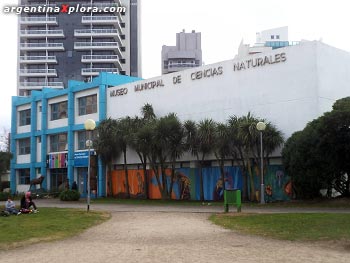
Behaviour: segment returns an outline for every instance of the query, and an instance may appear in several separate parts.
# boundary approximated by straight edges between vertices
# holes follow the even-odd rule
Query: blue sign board
[[[74,155],[74,166],[77,167],[87,167],[88,165],[88,151],[84,151],[80,152],[75,152]]]

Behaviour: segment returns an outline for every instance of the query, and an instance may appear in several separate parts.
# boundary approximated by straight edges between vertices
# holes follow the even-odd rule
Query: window
[[[278,35],[276,35],[276,39],[280,39],[280,36]]]
[[[78,150],[82,150],[87,149],[86,145],[86,141],[89,137],[87,133],[87,131],[83,130],[85,131],[79,131],[78,134]],[[92,133],[91,137],[93,142],[97,137],[97,130],[93,130]]]
[[[31,116],[31,111],[30,109],[26,109],[28,110],[19,111],[19,126],[21,126],[30,125],[31,123],[31,119],[30,114]]]
[[[56,104],[51,104],[51,120],[54,120],[67,118],[67,101],[63,101],[65,102],[54,103]]]
[[[97,112],[97,95],[95,94],[96,95],[85,96],[87,97],[82,97],[78,99],[79,109],[79,116],[84,115],[95,113]]]
[[[274,35],[271,35],[271,39],[274,39]]]
[[[64,151],[66,150],[67,138],[67,134],[65,133],[60,133],[62,134],[51,135],[50,138],[50,152],[59,152]]]
[[[19,155],[23,155],[30,154],[30,138],[27,138],[23,139],[19,139],[18,141],[19,151]]]
[[[30,169],[20,169],[18,170],[19,178],[19,184],[30,184]]]

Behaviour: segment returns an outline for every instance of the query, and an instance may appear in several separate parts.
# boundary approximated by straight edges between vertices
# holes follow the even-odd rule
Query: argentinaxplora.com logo
[[[90,13],[122,13],[126,12],[126,7],[122,6],[119,6],[115,4],[111,3],[112,4],[107,4],[103,5],[99,4],[94,5],[78,4],[74,5],[68,4],[63,4],[59,5],[55,4],[42,4],[27,6],[14,6],[16,5],[8,6],[3,6],[3,13],[14,13],[19,15],[23,13],[64,13],[66,14],[92,12]]]

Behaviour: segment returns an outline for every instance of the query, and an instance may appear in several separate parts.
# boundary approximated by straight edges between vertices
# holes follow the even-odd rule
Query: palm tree
[[[123,164],[125,175],[125,179],[126,197],[130,199],[130,190],[128,173],[127,160],[127,151],[128,147],[131,143],[133,136],[133,128],[134,122],[133,124],[133,119],[128,116],[123,118],[122,118],[117,121],[117,131],[118,141],[121,149],[123,153]]]
[[[226,158],[230,155],[231,151],[230,143],[231,143],[230,131],[228,125],[221,123],[217,123],[215,129],[215,135],[214,152],[215,156],[219,163],[221,176],[221,179],[223,183],[223,190],[225,190],[225,178],[224,163]]]
[[[101,121],[97,128],[98,135],[94,142],[94,147],[98,155],[101,159],[107,166],[108,182],[109,195],[112,195],[112,182],[111,178],[112,164],[113,159],[117,158],[121,152],[120,146],[117,140],[117,123],[115,119],[108,118],[108,119]]]
[[[201,121],[200,121],[198,125],[198,150],[200,157],[199,168],[200,190],[200,197],[201,201],[204,201],[204,196],[203,181],[202,170],[204,163],[206,157],[212,152],[214,143],[215,141],[215,122],[211,119],[205,119]]]
[[[171,198],[172,191],[173,185],[175,178],[175,166],[176,160],[180,158],[183,154],[186,148],[185,142],[184,139],[184,129],[182,124],[178,118],[175,113],[170,113],[167,117],[167,122],[170,132],[167,139],[168,141],[168,147],[169,157],[171,164],[171,177],[169,191],[169,198]]]

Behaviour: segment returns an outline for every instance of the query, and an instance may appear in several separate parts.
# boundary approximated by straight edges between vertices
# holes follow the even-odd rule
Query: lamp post
[[[85,130],[88,132],[88,140],[86,140],[86,145],[88,148],[88,166],[87,185],[87,212],[89,212],[90,204],[90,158],[91,160],[90,154],[90,150],[93,143],[91,139],[91,134],[94,129],[95,129],[96,125],[95,121],[91,119],[87,119],[84,123]]]
[[[266,124],[263,122],[258,122],[256,126],[257,129],[260,133],[260,148],[261,166],[260,171],[261,169],[261,180],[260,197],[260,203],[263,204],[265,203],[264,192],[264,180],[263,163],[263,139],[262,134],[266,127]]]

